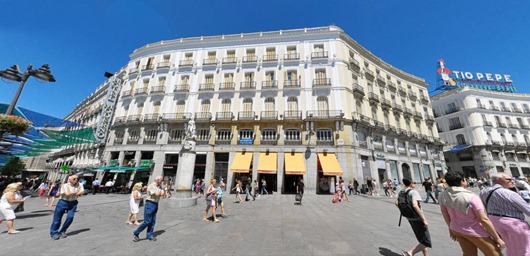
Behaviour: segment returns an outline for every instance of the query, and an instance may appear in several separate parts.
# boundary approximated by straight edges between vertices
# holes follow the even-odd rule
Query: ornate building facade
[[[443,158],[440,150],[443,142],[439,139],[425,81],[396,68],[378,58],[349,37],[343,30],[335,26],[313,28],[178,39],[149,44],[133,51],[126,67],[121,91],[103,158],[109,170],[123,166],[151,168],[120,172],[119,182],[126,183],[160,175],[175,182],[179,168],[179,156],[188,120],[194,120],[196,125],[197,155],[193,177],[207,181],[211,178],[223,179],[229,190],[236,180],[266,180],[268,189],[281,193],[295,192],[294,183],[304,178],[307,193],[328,193],[339,176],[347,181],[356,177],[361,185],[368,178],[374,178],[381,184],[381,180],[408,177],[416,182],[442,174]]]

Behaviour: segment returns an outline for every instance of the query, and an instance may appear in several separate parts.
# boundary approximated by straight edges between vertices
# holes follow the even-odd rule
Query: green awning
[[[150,168],[148,167],[137,167],[119,166],[101,166],[94,169],[96,171],[108,171],[106,170],[113,171],[134,171],[143,170],[147,170]]]

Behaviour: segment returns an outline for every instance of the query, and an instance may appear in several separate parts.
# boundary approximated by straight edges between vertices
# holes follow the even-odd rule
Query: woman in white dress
[[[143,200],[142,191],[141,193],[142,187],[142,182],[138,182],[140,183],[137,183],[133,186],[130,198],[130,212],[126,221],[126,224],[128,225],[132,224],[130,223],[132,217],[134,221],[134,225],[138,225],[137,226],[141,224],[138,220],[139,205],[141,200]]]
[[[21,203],[25,203],[25,198],[23,198],[19,192],[22,188],[21,184],[17,183],[10,183],[4,191],[2,196],[0,199],[0,212],[5,216],[6,223],[8,230],[8,234],[15,234],[20,233],[14,227],[14,221],[16,217],[14,210]],[[0,224],[2,221],[0,219]]]

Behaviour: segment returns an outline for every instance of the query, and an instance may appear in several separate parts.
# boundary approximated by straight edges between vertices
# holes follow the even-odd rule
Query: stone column
[[[193,181],[193,175],[195,166],[196,156],[195,148],[196,142],[195,140],[186,140],[180,152],[179,158],[179,162],[177,171],[177,175],[175,183],[175,187],[176,191],[175,196],[178,198],[187,198],[192,197],[192,192],[191,185]]]

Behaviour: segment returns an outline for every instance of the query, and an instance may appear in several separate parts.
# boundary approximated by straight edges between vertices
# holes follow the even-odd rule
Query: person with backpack
[[[477,255],[477,248],[485,255],[490,256],[498,256],[502,255],[500,249],[506,246],[504,242],[497,233],[492,223],[488,218],[485,208],[479,196],[466,189],[468,183],[461,172],[455,171],[450,171],[444,176],[449,187],[439,195],[440,208],[444,219],[449,229],[450,238],[459,243],[464,255]]]
[[[421,251],[425,255],[429,255],[428,248],[432,248],[431,237],[428,228],[428,223],[421,209],[420,202],[422,200],[418,191],[414,190],[414,186],[410,180],[405,178],[402,181],[405,187],[404,189],[399,192],[398,198],[394,204],[399,208],[401,214],[400,221],[401,224],[401,217],[406,217],[419,243],[409,250],[401,252],[403,256],[412,256]]]

